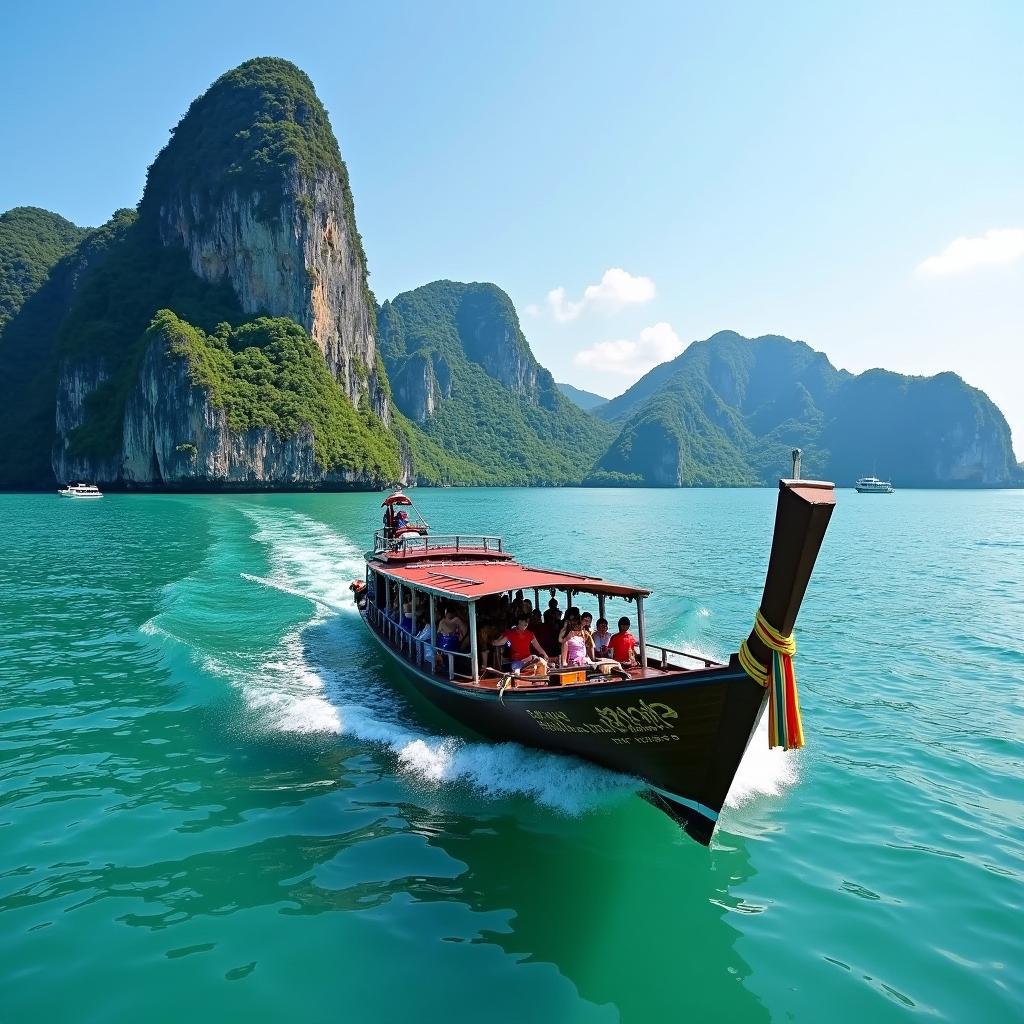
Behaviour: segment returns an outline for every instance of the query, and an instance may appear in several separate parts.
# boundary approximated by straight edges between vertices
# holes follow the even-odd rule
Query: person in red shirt
[[[608,648],[613,658],[621,663],[629,663],[640,662],[639,644],[636,638],[629,632],[630,624],[629,618],[623,617],[618,620],[618,632],[612,636],[608,644]]]
[[[506,630],[492,643],[497,648],[506,647],[512,671],[518,673],[529,667],[534,674],[546,672],[545,652],[534,633],[528,629],[529,616],[521,613],[517,618],[516,625]]]

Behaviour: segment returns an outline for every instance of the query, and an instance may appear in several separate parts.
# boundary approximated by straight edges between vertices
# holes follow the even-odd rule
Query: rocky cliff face
[[[462,349],[468,359],[479,365],[489,376],[513,392],[528,398],[541,399],[538,384],[539,367],[523,336],[512,304],[504,292],[492,285],[465,285],[455,317],[455,323]]]
[[[443,399],[451,397],[451,372],[443,355],[418,352],[404,360],[395,371],[391,380],[394,402],[415,423],[424,424],[434,416],[439,402]]]
[[[59,480],[75,476],[128,485],[195,484],[311,486],[354,483],[359,472],[317,465],[307,428],[288,438],[260,428],[232,434],[225,414],[198,389],[181,385],[180,371],[142,351],[142,337],[157,311],[165,308],[208,332],[222,319],[236,324],[263,316],[289,318],[307,331],[345,400],[381,425],[390,421],[388,381],[379,378],[375,339],[376,305],[366,283],[366,265],[346,169],[325,112],[307,76],[287,62],[269,58],[250,61],[223,76],[191,106],[150,169],[136,224],[110,262],[114,268],[71,308],[59,369],[53,466]],[[282,379],[283,391],[303,385]],[[224,364],[228,375],[248,371]],[[275,373],[298,372],[276,363]]]
[[[115,455],[104,458],[76,453],[71,445],[72,434],[86,422],[88,397],[109,380],[109,372],[104,359],[79,359],[62,363],[57,374],[56,425],[57,440],[53,453],[53,469],[58,482],[81,480],[113,482],[119,478],[119,458]]]
[[[210,203],[210,197],[196,193],[177,194],[158,205],[159,231],[163,245],[185,247],[193,272],[212,284],[228,279],[245,314],[285,316],[303,325],[320,348],[327,363],[352,402],[357,404],[368,386],[368,372],[375,364],[374,330],[377,311],[364,285],[366,268],[345,220],[343,183],[336,169],[320,168],[309,179],[292,174],[275,217],[264,219],[258,194],[229,191]],[[372,380],[372,402],[379,416],[387,416],[387,404]]]
[[[100,484],[145,488],[156,487],[259,489],[265,487],[358,487],[365,482],[363,473],[344,469],[325,470],[315,458],[313,434],[307,429],[285,439],[266,427],[237,432],[230,429],[226,409],[215,406],[208,391],[192,383],[187,360],[169,353],[164,339],[158,338],[147,348],[136,384],[126,403],[121,449],[118,456],[105,459],[76,456],[64,444],[55,454],[55,465],[61,480],[88,479]],[[82,424],[85,398],[108,378],[100,365],[89,368],[79,365],[62,373],[58,402],[59,433],[66,436]],[[412,479],[412,468],[405,456],[402,480]]]

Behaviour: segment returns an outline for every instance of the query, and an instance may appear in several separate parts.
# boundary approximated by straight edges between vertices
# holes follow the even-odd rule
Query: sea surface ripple
[[[251,1019],[595,1022],[672,1020],[1007,1021],[1024,1018],[1024,492],[911,492],[866,497],[844,489],[798,624],[800,686],[809,746],[795,755],[768,751],[762,734],[749,749],[711,850],[700,849],[637,795],[638,782],[567,758],[477,739],[416,700],[358,622],[347,591],[378,518],[379,495],[125,496],[81,503],[47,495],[0,494],[7,533],[0,570],[0,1021],[110,1022],[144,1014],[148,1021]],[[775,499],[773,491],[450,490],[418,490],[416,500],[438,528],[501,534],[527,560],[649,585],[649,634],[668,643],[725,656],[748,631],[765,573]]]

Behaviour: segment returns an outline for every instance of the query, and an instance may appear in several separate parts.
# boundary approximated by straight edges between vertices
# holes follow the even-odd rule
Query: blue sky
[[[4,6],[5,59],[0,65],[0,208],[38,204],[90,226],[139,199],[146,168],[191,100],[225,70],[254,55],[286,56],[308,72],[329,111],[350,171],[377,299],[438,278],[494,281],[512,295],[535,353],[560,379],[610,396],[623,390],[656,360],[720,329],[801,338],[853,372],[879,365],[910,374],[951,369],[990,394],[1011,421],[1018,453],[1024,455],[1024,104],[1024,3],[1001,3],[468,3],[150,3],[9,3]]]

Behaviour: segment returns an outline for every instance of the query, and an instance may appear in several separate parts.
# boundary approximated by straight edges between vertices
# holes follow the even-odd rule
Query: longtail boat
[[[773,540],[764,589],[752,631],[726,663],[648,641],[643,606],[651,591],[582,574],[530,567],[515,559],[498,536],[434,535],[422,517],[407,518],[413,502],[398,488],[384,502],[384,527],[375,533],[373,550],[366,552],[366,577],[351,584],[361,616],[374,637],[427,700],[481,736],[574,756],[642,780],[649,788],[643,795],[675,820],[697,841],[708,846],[741,759],[764,711],[769,710],[769,745],[791,749],[804,744],[793,664],[795,623],[835,502],[833,483],[799,479],[799,452],[794,452],[794,478],[780,480]],[[541,595],[564,594],[567,608],[581,596],[597,603],[601,618],[610,599],[629,602],[638,634],[635,663],[564,671],[552,664],[540,675],[530,676],[503,665],[484,668],[478,625],[482,610],[520,591],[533,596],[532,605],[538,609]],[[437,629],[447,607],[469,627],[461,650],[441,650]]]

